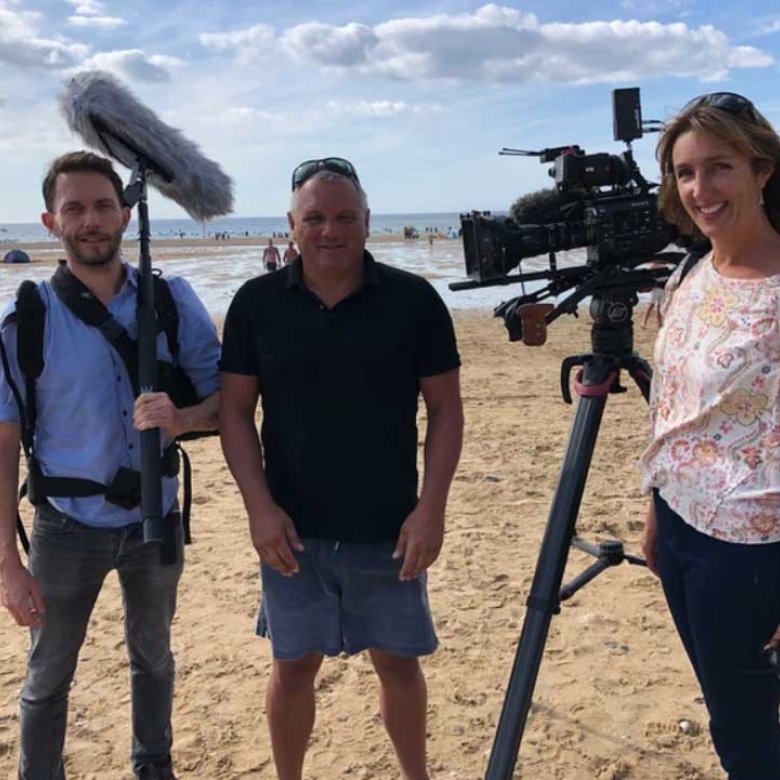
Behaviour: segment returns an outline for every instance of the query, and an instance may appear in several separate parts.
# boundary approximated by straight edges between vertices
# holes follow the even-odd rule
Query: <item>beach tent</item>
[[[28,254],[22,250],[18,249],[12,249],[6,253],[3,259],[3,263],[30,263],[30,258]]]

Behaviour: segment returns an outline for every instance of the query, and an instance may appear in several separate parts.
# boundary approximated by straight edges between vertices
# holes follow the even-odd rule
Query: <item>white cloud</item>
[[[412,104],[402,101],[392,101],[384,100],[370,101],[362,100],[353,102],[331,101],[327,103],[327,109],[336,114],[350,116],[383,118],[404,115],[420,115],[440,112],[444,108],[439,104]]]
[[[283,114],[266,111],[246,106],[239,106],[237,107],[232,107],[220,116],[220,121],[227,124],[238,124],[257,121],[268,122],[288,122],[289,116]]]
[[[273,55],[278,46],[273,28],[262,23],[245,29],[231,32],[213,33],[201,33],[198,38],[201,45],[220,53],[234,53],[240,63],[247,64]]]
[[[119,17],[109,15],[105,11],[105,4],[99,0],[65,0],[69,5],[73,6],[75,13],[67,18],[67,25],[74,27],[104,29],[113,29],[126,24],[125,20]]]
[[[773,62],[771,57],[752,47],[733,47],[725,34],[709,24],[693,29],[682,23],[663,25],[656,22],[614,21],[579,24],[549,24],[540,28],[540,39],[525,58],[507,58],[494,63],[498,79],[511,81],[523,76],[545,81],[579,83],[600,83],[663,76],[694,77],[704,81],[725,78],[731,68],[768,66]],[[546,56],[548,51],[554,53],[553,57]]]
[[[397,20],[378,27],[377,31],[384,44],[383,58],[366,66],[402,78],[455,78],[473,80],[525,82],[604,83],[666,75],[688,76],[706,79],[724,75],[730,67],[753,67],[771,63],[771,59],[750,47],[733,48],[724,34],[709,25],[694,29],[680,23],[665,25],[655,22],[625,21],[539,24],[536,18],[490,4],[473,14],[456,17],[437,17],[427,20]]]
[[[9,9],[6,4],[0,2],[0,40],[8,39],[30,37],[35,34],[33,23],[40,19],[40,14],[32,12],[17,12]]]
[[[56,70],[70,67],[76,64],[89,54],[89,47],[62,39],[40,37],[36,28],[41,16],[37,13],[12,10],[6,3],[0,5],[0,61],[23,68],[36,68]]]
[[[103,14],[105,9],[104,3],[99,0],[65,0],[69,5],[73,6],[77,15],[82,16],[99,16]]]
[[[765,67],[773,64],[774,61],[772,57],[752,47],[740,46],[732,49],[729,55],[729,65],[732,67]]]
[[[69,26],[111,29],[127,24],[125,20],[118,17],[108,16],[69,16],[67,22]]]
[[[366,69],[403,79],[443,78],[491,80],[492,63],[505,61],[537,47],[540,39],[539,25],[535,16],[512,9],[490,4],[478,9],[474,14],[450,15],[439,15],[424,19],[412,18],[392,20],[377,27],[376,32],[382,44],[376,48],[374,59],[366,63]]]
[[[684,9],[684,4],[683,0],[623,0],[620,4],[623,9],[632,13],[641,13],[645,15],[651,14],[672,13],[683,15],[687,13]]]
[[[321,65],[347,67],[360,65],[366,61],[370,52],[380,41],[372,29],[363,25],[351,23],[343,27],[336,27],[316,22],[311,22],[296,26],[285,32],[282,37],[282,43],[288,54],[297,59],[314,61]]]
[[[41,156],[53,156],[62,152],[72,145],[72,136],[59,114],[56,102],[52,100],[44,104],[20,107],[16,111],[7,110],[0,125],[0,151],[7,152],[12,151],[17,160],[23,157],[40,160]]]
[[[291,27],[279,36],[283,50],[294,60],[327,69],[405,80],[447,80],[499,82],[611,83],[642,78],[668,76],[697,78],[704,81],[725,78],[733,68],[766,67],[774,62],[770,55],[754,47],[732,45],[726,34],[709,24],[695,28],[680,22],[669,24],[623,20],[576,23],[540,23],[534,15],[490,3],[470,13],[396,19],[370,27],[353,23],[341,26],[312,22]],[[273,31],[262,24],[243,31],[200,35],[201,44],[246,61],[257,49],[260,37],[264,48],[272,45]]]
[[[780,32],[780,17],[764,19],[757,23],[755,33],[760,36],[769,35]]]
[[[183,61],[177,58],[161,55],[149,55],[137,49],[97,53],[82,63],[82,69],[96,69],[109,71],[130,81],[153,82],[165,82],[170,80],[170,70],[183,65]]]

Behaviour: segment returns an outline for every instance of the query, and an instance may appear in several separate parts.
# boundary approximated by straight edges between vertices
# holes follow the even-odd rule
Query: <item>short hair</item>
[[[748,109],[736,113],[711,105],[703,100],[694,102],[666,125],[656,148],[656,155],[660,164],[662,179],[659,191],[659,206],[665,219],[678,227],[681,233],[701,238],[700,232],[684,208],[680,199],[673,167],[673,152],[675,144],[684,133],[691,131],[700,131],[708,133],[727,143],[738,153],[750,159],[756,172],[773,168],[773,172],[762,191],[765,211],[773,228],[780,234],[780,138],[770,123],[751,105]]]
[[[125,206],[124,189],[121,179],[115,171],[110,160],[88,151],[78,151],[65,154],[55,159],[51,164],[44,178],[42,186],[42,193],[47,211],[53,212],[57,179],[60,174],[79,172],[97,173],[103,175],[111,182],[121,206]]]
[[[360,206],[364,211],[368,211],[368,201],[367,196],[360,183],[353,178],[328,169],[322,169],[313,174],[304,184],[298,187],[292,192],[290,209],[291,213],[296,213],[298,205],[298,194],[301,188],[309,182],[314,180],[331,181],[348,181],[355,189],[359,198]]]

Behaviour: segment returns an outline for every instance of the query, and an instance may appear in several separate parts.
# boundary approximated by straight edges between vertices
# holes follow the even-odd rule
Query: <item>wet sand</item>
[[[260,252],[267,246],[268,236],[253,235],[255,236],[232,236],[227,239],[216,239],[212,237],[199,238],[190,236],[152,238],[150,246],[154,257],[164,259],[172,249],[178,254],[183,248],[196,254],[198,250],[220,248],[227,249],[241,247],[257,247]],[[28,253],[32,262],[49,262],[53,253],[61,252],[59,241],[28,242],[0,244],[0,256],[12,249],[20,249]],[[124,238],[122,250],[133,261],[137,256],[138,239],[129,235]],[[404,240],[402,235],[395,233],[378,233],[370,236],[371,243],[383,243]],[[273,241],[282,253],[289,239],[279,238]],[[407,240],[411,243],[427,243],[427,237]],[[446,240],[441,237],[435,240]]]

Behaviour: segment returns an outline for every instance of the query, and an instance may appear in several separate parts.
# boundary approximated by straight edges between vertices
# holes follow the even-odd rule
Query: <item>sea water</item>
[[[506,300],[542,288],[546,282],[540,281],[519,285],[484,287],[472,290],[455,292],[449,289],[450,283],[466,281],[463,247],[458,239],[436,239],[431,247],[425,238],[414,240],[397,240],[369,241],[368,249],[378,261],[416,273],[428,279],[451,309],[483,308],[491,309]],[[153,241],[151,249],[153,262],[166,276],[183,276],[190,282],[212,316],[219,318],[224,315],[233,296],[244,282],[262,272],[261,253],[263,244],[238,246],[222,241],[210,246],[193,247],[184,240],[181,247],[167,245],[161,251],[162,259],[155,261]],[[30,264],[0,264],[0,305],[11,300],[21,281],[28,278],[37,281],[50,277],[62,252],[60,247],[40,251],[38,255],[51,256],[51,262],[38,262]],[[558,253],[558,267],[564,267],[582,264],[585,260],[584,249]],[[547,269],[547,260],[545,256],[523,260],[523,271],[528,273]]]
[[[283,237],[290,231],[286,216],[266,217],[229,217],[217,218],[206,223],[199,223],[189,219],[169,219],[155,220],[152,215],[151,224],[151,238],[213,238],[217,236],[238,237]],[[372,214],[371,219],[371,230],[375,235],[392,234],[403,234],[405,226],[411,227],[421,236],[431,233],[449,236],[457,233],[460,223],[458,213]],[[43,242],[50,239],[47,230],[39,223],[0,223],[0,252],[19,243]],[[138,233],[136,221],[131,220],[128,229],[128,236]]]

